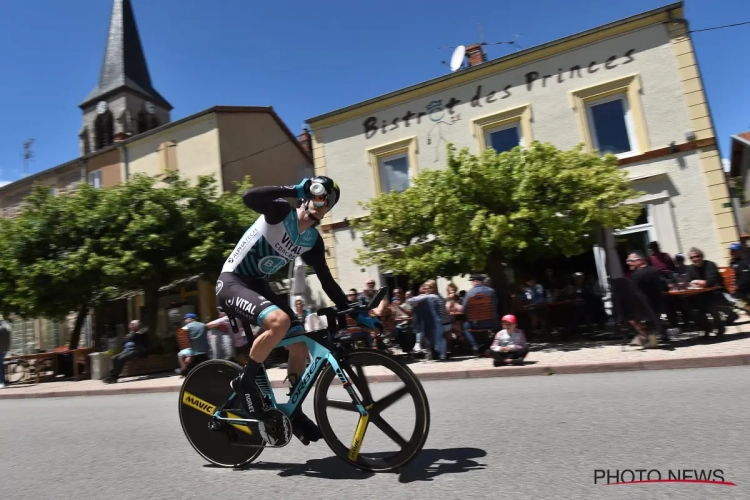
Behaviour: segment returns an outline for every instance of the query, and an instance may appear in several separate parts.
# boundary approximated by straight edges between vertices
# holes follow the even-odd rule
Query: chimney
[[[302,133],[297,138],[300,143],[302,147],[308,154],[308,155],[312,156],[312,151],[311,136],[308,129],[305,126]]]
[[[484,52],[480,44],[474,44],[466,47],[466,54],[468,58],[468,62],[469,68],[480,64],[486,62],[486,57]]]

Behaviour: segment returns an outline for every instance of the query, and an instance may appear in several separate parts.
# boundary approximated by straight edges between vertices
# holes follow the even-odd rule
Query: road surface
[[[304,448],[296,439],[282,450],[265,450],[256,464],[245,472],[207,467],[183,436],[177,413],[177,394],[153,394],[26,400],[0,400],[0,490],[4,499],[69,499],[86,500],[244,498],[314,499],[323,498],[432,499],[511,498],[516,499],[747,498],[750,493],[749,431],[750,399],[750,367],[537,377],[525,377],[425,382],[433,415],[429,440],[420,458],[399,474],[371,474],[355,471],[333,455],[323,441]],[[665,480],[669,470],[696,469],[706,471],[720,469],[724,480],[737,485],[655,483],[604,486],[601,479],[595,484],[595,469],[659,470]],[[407,414],[395,412],[390,422],[396,427]],[[378,384],[379,393],[395,389],[392,384]],[[305,408],[313,416],[310,396]]]

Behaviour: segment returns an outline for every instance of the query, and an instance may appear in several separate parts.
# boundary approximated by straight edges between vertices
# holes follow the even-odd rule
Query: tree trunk
[[[150,347],[153,347],[159,343],[160,339],[157,331],[158,325],[159,288],[162,286],[159,283],[153,282],[144,288],[144,302],[142,322],[142,327],[147,327],[150,334],[149,339]]]
[[[80,335],[83,324],[89,313],[89,309],[87,305],[83,305],[79,311],[77,316],[75,325],[69,341],[69,348],[72,350],[77,349],[80,338]]]
[[[488,255],[486,265],[486,274],[490,277],[492,287],[496,292],[498,300],[498,315],[501,316],[508,313],[511,309],[510,304],[509,289],[501,252],[495,251]]]

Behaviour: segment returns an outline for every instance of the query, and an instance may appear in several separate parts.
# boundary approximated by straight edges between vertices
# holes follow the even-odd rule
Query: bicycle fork
[[[348,457],[352,462],[357,460],[362,443],[364,439],[369,421],[369,414],[368,410],[372,408],[372,403],[366,408],[362,401],[352,386],[352,385],[337,362],[329,360],[342,385],[349,395],[360,414],[360,416],[353,438]]]

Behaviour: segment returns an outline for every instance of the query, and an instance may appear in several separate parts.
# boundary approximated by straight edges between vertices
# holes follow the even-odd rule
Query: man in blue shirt
[[[209,350],[209,346],[207,334],[207,329],[204,323],[197,321],[197,316],[192,313],[187,313],[184,318],[185,323],[182,329],[187,331],[190,339],[191,347],[181,350],[178,354],[178,358],[180,365],[179,373],[185,373],[187,366],[189,366],[195,356],[207,354]]]

